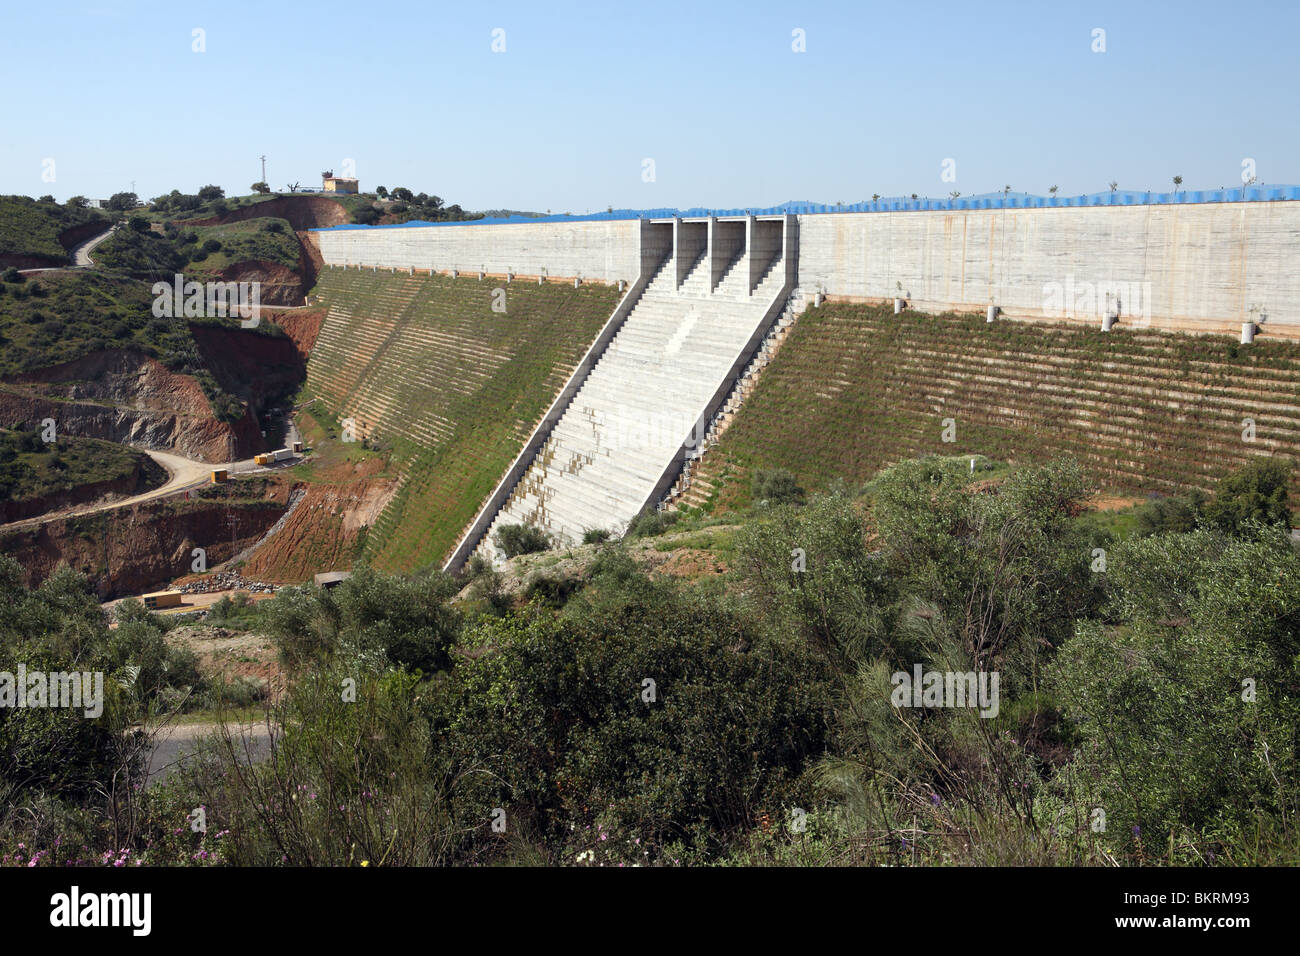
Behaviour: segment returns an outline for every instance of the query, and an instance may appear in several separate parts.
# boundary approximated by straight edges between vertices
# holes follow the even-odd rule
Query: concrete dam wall
[[[905,299],[909,307],[927,311],[986,311],[991,304],[1006,318],[1073,320],[1097,324],[1109,313],[1123,326],[1239,334],[1243,323],[1256,322],[1264,335],[1300,336],[1300,201],[1264,201],[811,213],[798,215],[797,284],[802,293],[852,301]],[[664,254],[663,241],[648,225],[674,220],[659,218],[388,227],[346,227],[316,231],[323,257],[331,265],[557,277],[632,282]],[[678,236],[681,268],[690,266],[688,229]],[[707,223],[711,217],[684,215],[677,223]]]
[[[470,274],[541,276],[584,279],[609,283],[635,280],[640,271],[641,219],[598,222],[479,225],[471,223],[435,226],[331,228],[314,232],[327,265],[390,268]]]
[[[1243,322],[1256,321],[1264,332],[1300,337],[1300,202],[1239,202],[1198,204],[812,215],[800,217],[799,285],[806,291],[856,301],[902,297],[921,311],[985,311],[991,303],[1008,317],[1098,321],[1109,310],[1122,326],[1238,333]]]
[[[478,506],[444,565],[459,568],[475,551],[499,561],[494,529],[520,522],[544,528],[557,544],[574,544],[593,528],[621,534],[638,515],[658,506],[734,405],[738,388],[772,331],[811,300],[892,301],[913,313],[889,322],[891,328],[912,330],[906,342],[945,328],[945,321],[920,313],[952,311],[1060,322],[1101,329],[1189,331],[1300,338],[1300,200],[1263,200],[1037,205],[1004,197],[922,208],[764,213],[698,210],[679,215],[599,216],[584,220],[336,228],[316,231],[336,298],[346,299],[351,282],[383,280],[383,273],[451,273],[475,289],[497,296],[513,278],[538,294],[562,284],[623,295],[601,329],[584,326],[588,347],[561,388],[533,397],[553,400],[521,445],[493,490],[477,489],[465,504]],[[382,332],[409,309],[391,294],[357,329],[344,333],[346,310],[332,306],[320,339],[348,341],[347,353],[381,334],[374,370],[397,356],[454,369],[458,340]],[[442,409],[451,393],[438,399],[419,389],[397,401],[377,371],[374,401],[403,423],[422,402]],[[480,307],[452,307],[464,341],[471,341],[494,323]],[[827,346],[842,361],[855,351],[841,336]],[[902,346],[872,367],[892,367],[906,358]],[[558,314],[559,326],[576,332],[577,316]],[[398,275],[390,282],[449,282]],[[356,395],[332,402],[342,413]]]

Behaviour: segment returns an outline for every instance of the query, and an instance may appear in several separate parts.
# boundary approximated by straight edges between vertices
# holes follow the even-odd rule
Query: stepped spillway
[[[672,261],[659,269],[582,385],[484,537],[480,550],[490,555],[496,551],[491,537],[501,525],[525,523],[545,529],[561,546],[580,542],[586,529],[603,529],[618,534],[649,504],[664,475],[691,436],[702,433],[711,400],[726,383],[785,289],[785,262],[773,261],[750,295],[746,259],[738,258],[710,290],[710,258],[701,254],[676,290]]]

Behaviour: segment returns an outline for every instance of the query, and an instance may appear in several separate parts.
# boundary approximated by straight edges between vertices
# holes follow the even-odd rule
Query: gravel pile
[[[179,589],[184,594],[202,594],[237,589],[257,593],[275,593],[279,586],[262,582],[245,579],[237,571],[219,571],[202,580],[182,585]]]

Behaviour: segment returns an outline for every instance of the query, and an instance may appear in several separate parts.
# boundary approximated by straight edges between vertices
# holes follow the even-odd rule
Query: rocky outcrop
[[[257,333],[226,325],[207,325],[193,324],[190,329],[204,367],[211,372],[222,390],[246,403],[255,414],[260,414],[264,409],[285,399],[295,392],[306,377],[306,355],[300,350],[292,337]]]
[[[267,488],[265,501],[235,500],[220,496],[153,502],[81,516],[58,519],[0,534],[0,551],[20,561],[28,587],[37,586],[63,563],[87,574],[102,600],[156,589],[191,572],[194,548],[204,548],[209,569],[258,541],[286,510],[288,486]]]
[[[0,270],[12,267],[22,270],[52,268],[71,265],[66,257],[62,259],[53,257],[12,254],[0,254]]]
[[[199,383],[191,376],[175,373],[147,355],[126,349],[95,352],[74,361],[11,377],[0,388],[0,425],[35,424],[49,417],[67,434],[174,452],[196,460],[217,463],[247,458],[263,447],[257,419],[250,410],[234,424],[217,421]]]
[[[248,415],[232,425],[207,418],[164,412],[123,408],[83,402],[56,401],[36,395],[20,393],[0,386],[0,424],[32,428],[47,418],[53,419],[60,431],[73,436],[99,439],[142,448],[172,452],[197,461],[223,463],[248,458],[261,448],[262,441],[257,422]]]
[[[283,329],[305,362],[313,347],[327,313],[325,308],[314,308],[280,312],[272,315],[271,320]]]
[[[245,260],[227,267],[219,273],[220,280],[230,282],[256,282],[260,284],[259,299],[262,306],[303,306],[306,289],[310,287],[298,273],[285,266],[262,260]]]

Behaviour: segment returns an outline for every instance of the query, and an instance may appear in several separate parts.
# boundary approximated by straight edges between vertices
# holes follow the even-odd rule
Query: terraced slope
[[[810,489],[822,488],[838,477],[861,483],[890,461],[926,453],[977,454],[1018,461],[1041,460],[1063,454],[1075,455],[1104,486],[1137,493],[1209,486],[1221,475],[1256,455],[1300,456],[1300,344],[1261,340],[1245,347],[1224,336],[1191,336],[1117,327],[1111,334],[1077,326],[1000,322],[988,326],[982,317],[907,313],[860,305],[825,305],[805,312],[718,444],[706,454],[686,501],[697,504],[713,499],[721,507],[747,505],[752,468],[787,467]],[[944,419],[955,425],[954,441],[944,442]]]
[[[328,311],[308,364],[308,390],[340,418],[353,418],[358,438],[370,438],[391,446],[402,473],[402,487],[368,534],[365,552],[375,566],[402,572],[440,561],[475,515],[618,302],[617,288],[600,285],[533,284],[490,279],[413,276],[331,268],[322,271],[315,293]],[[505,290],[505,313],[492,311],[494,288]]]

